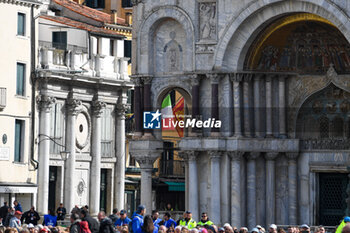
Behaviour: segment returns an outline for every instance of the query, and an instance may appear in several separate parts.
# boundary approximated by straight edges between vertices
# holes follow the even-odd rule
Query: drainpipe
[[[31,83],[31,95],[32,93],[31,100],[31,143],[31,154],[30,152],[31,159],[31,163],[34,167],[34,171],[38,169],[39,163],[34,157],[35,145],[35,107],[36,109],[35,102],[36,104],[35,97],[35,89],[36,84],[35,73],[36,48],[35,45],[36,41],[35,32],[35,26],[34,9],[35,5],[33,4],[31,7],[31,77],[30,75]]]

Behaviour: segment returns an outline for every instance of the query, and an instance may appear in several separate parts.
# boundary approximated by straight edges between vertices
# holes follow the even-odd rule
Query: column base
[[[221,133],[219,132],[211,132],[210,135],[212,137],[220,137],[221,135]]]
[[[273,134],[266,134],[265,138],[274,138]]]
[[[234,134],[233,137],[238,139],[239,138],[243,138],[243,135],[241,134]]]

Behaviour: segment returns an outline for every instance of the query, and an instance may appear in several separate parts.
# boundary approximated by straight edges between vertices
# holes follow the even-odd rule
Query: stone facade
[[[347,173],[347,168],[350,164],[349,149],[345,146],[348,136],[344,134],[336,139],[332,138],[330,129],[336,125],[333,118],[323,125],[321,117],[309,124],[320,124],[315,138],[308,138],[297,122],[302,115],[300,110],[309,101],[317,101],[317,93],[334,85],[337,90],[331,93],[349,92],[348,72],[337,70],[330,64],[322,63],[322,72],[316,74],[306,69],[302,72],[252,69],[247,66],[247,58],[254,52],[250,49],[256,45],[269,26],[274,27],[270,34],[286,25],[286,16],[294,17],[293,23],[303,23],[307,19],[338,29],[348,42],[350,38],[349,16],[350,6],[342,1],[316,1],[312,0],[292,1],[271,0],[267,1],[210,0],[186,1],[157,1],[145,0],[135,1],[133,16],[133,60],[137,62],[133,67],[134,80],[139,84],[135,102],[140,107],[135,110],[136,129],[140,138],[131,143],[143,144],[150,138],[158,143],[161,138],[161,133],[155,130],[142,132],[142,109],[160,109],[163,98],[169,90],[177,88],[183,95],[193,116],[199,115],[204,119],[217,116],[223,123],[220,132],[208,129],[189,131],[179,144],[179,148],[187,162],[186,171],[186,207],[191,210],[195,219],[199,218],[201,212],[208,212],[211,219],[217,223],[231,222],[236,227],[247,225],[250,229],[257,224],[266,225],[273,223],[284,225],[305,223],[310,224],[318,224],[322,221],[317,212],[319,208],[318,196],[319,173]],[[332,103],[326,103],[325,109],[332,109]],[[151,77],[151,83],[145,81],[145,77]],[[131,145],[130,154],[136,153]],[[339,100],[344,101],[347,97],[343,95]],[[277,24],[277,20],[284,20],[284,23]],[[328,110],[327,117],[332,115]]]

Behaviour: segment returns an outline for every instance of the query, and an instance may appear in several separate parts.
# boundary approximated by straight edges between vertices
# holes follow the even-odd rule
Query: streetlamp
[[[70,154],[70,152],[68,151],[61,151],[60,154],[63,161],[65,161],[69,158]]]

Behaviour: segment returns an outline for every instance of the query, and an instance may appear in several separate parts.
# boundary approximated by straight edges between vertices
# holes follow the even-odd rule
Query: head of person
[[[104,211],[100,211],[98,214],[98,220],[101,221],[106,217],[106,215]]]
[[[181,231],[182,226],[176,226],[175,229],[175,233],[180,233]]]
[[[158,219],[159,215],[159,214],[158,210],[153,210],[152,213],[152,219],[154,220]]]
[[[175,233],[175,231],[174,227],[170,226],[172,227],[170,227],[167,229],[167,233]]]
[[[207,229],[208,233],[217,233],[217,231],[213,225],[211,225],[207,227]]]
[[[88,212],[84,209],[83,208],[80,212],[81,216],[81,218],[85,218],[88,214]]]
[[[17,219],[21,219],[22,215],[22,212],[18,211],[17,212],[16,210],[14,215]]]
[[[253,228],[251,231],[251,233],[259,233],[259,229],[257,228]]]
[[[304,233],[309,232],[310,232],[310,227],[306,224],[302,224],[300,227],[300,232]]]
[[[23,227],[20,231],[20,233],[29,233],[29,230],[24,228]]]
[[[292,226],[288,226],[287,231],[289,233],[294,233],[294,231]]]
[[[278,231],[278,233],[286,233],[284,229],[283,228],[279,228]]]
[[[115,215],[118,215],[118,208],[114,208],[112,212],[114,216]]]
[[[248,233],[248,229],[245,227],[241,227],[239,231],[239,233]]]
[[[125,211],[124,209],[119,212],[120,219],[124,220],[127,216],[127,214],[126,209]]]
[[[224,233],[225,231],[226,230],[222,227],[218,229],[218,232],[220,233]]]
[[[225,227],[224,228],[224,232],[227,233],[233,233],[234,232],[233,228],[229,225]],[[236,231],[238,232],[237,228]]]
[[[18,201],[16,200],[12,203],[16,206],[18,205]]]
[[[165,233],[167,232],[167,230],[166,226],[162,225],[158,227],[160,228],[159,229],[158,232]]]
[[[167,213],[164,213],[163,219],[166,221],[167,221],[171,218],[171,214],[169,212],[165,212]]]
[[[184,225],[181,229],[181,233],[188,233],[189,231],[187,227],[185,226]]]
[[[186,220],[190,220],[192,218],[192,214],[191,211],[186,211],[185,214],[186,214],[185,217]]]
[[[63,208],[63,203],[60,203],[59,206],[61,208]]]
[[[171,208],[171,204],[169,202],[166,206],[169,211]]]
[[[79,215],[76,213],[72,213],[70,217],[71,224],[72,223],[73,223],[77,220],[79,219]]]
[[[137,209],[136,213],[142,215],[143,217],[146,213],[146,207],[143,205],[139,205]]]
[[[350,223],[349,222],[347,223],[346,224],[343,228],[341,233],[350,233]]]
[[[208,214],[205,212],[203,212],[201,216],[201,221],[204,222],[208,221]]]
[[[144,221],[142,228],[144,232],[149,233],[153,233],[154,227],[153,220],[151,216],[152,215],[147,215],[145,216],[143,221]]]
[[[17,229],[15,228],[8,227],[5,231],[5,233],[18,233]]]
[[[120,230],[120,233],[129,233],[128,226],[122,226]]]
[[[30,233],[34,233],[35,231],[35,227],[31,222],[30,225],[29,223],[27,227]]]
[[[269,228],[268,232],[271,233],[277,233],[277,226],[275,224],[271,224],[269,227]]]

